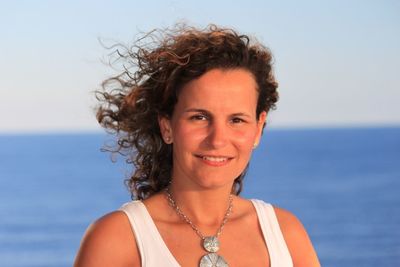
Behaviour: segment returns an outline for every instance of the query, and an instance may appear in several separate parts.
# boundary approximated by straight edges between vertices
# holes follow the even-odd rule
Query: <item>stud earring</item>
[[[171,138],[169,137],[165,137],[165,143],[170,144],[171,142]]]
[[[253,149],[257,148],[258,144],[257,141],[255,144],[254,142]]]

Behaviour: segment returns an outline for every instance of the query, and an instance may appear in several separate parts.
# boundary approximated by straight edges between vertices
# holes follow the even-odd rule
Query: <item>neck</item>
[[[172,182],[169,190],[176,204],[189,219],[195,224],[199,226],[204,226],[214,228],[220,225],[227,211],[229,203],[229,198],[231,191],[231,187],[226,187],[215,189],[196,190],[192,188],[186,188],[174,182]]]

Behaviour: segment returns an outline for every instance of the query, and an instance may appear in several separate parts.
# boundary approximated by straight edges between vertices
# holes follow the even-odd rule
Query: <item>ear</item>
[[[165,116],[158,116],[158,121],[160,129],[161,134],[163,139],[166,144],[171,144],[173,141],[172,134],[172,130],[171,123],[170,119]]]
[[[263,130],[265,122],[266,122],[267,114],[268,113],[264,111],[260,113],[257,123],[257,134],[255,139],[254,146],[255,147],[259,144]]]

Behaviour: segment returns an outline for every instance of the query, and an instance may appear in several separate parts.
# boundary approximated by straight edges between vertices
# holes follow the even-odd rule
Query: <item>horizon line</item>
[[[265,127],[264,131],[277,131],[284,130],[282,131],[313,130],[320,130],[361,129],[393,129],[400,128],[400,124],[332,124],[326,125],[280,125],[272,126],[270,125]],[[0,136],[10,136],[33,135],[76,135],[105,134],[109,134],[106,129],[100,128],[96,129],[86,128],[88,129],[82,128],[81,129],[75,128],[69,129],[54,129],[34,130],[30,129],[24,130],[0,130]]]

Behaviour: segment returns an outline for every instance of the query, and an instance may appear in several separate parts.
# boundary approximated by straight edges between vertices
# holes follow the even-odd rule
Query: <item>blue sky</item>
[[[350,126],[400,125],[400,31],[400,1],[208,1],[121,1],[43,1],[0,1],[0,49],[1,53],[0,68],[1,73],[0,94],[0,132],[90,131],[99,129],[92,110],[96,103],[91,92],[98,87],[102,80],[113,72],[100,61],[109,53],[100,44],[98,39],[128,43],[141,31],[167,27],[179,21],[202,27],[210,23],[230,27],[254,36],[272,50],[275,60],[275,72],[280,85],[280,99],[277,110],[270,114],[269,120],[271,127],[325,127]]]

